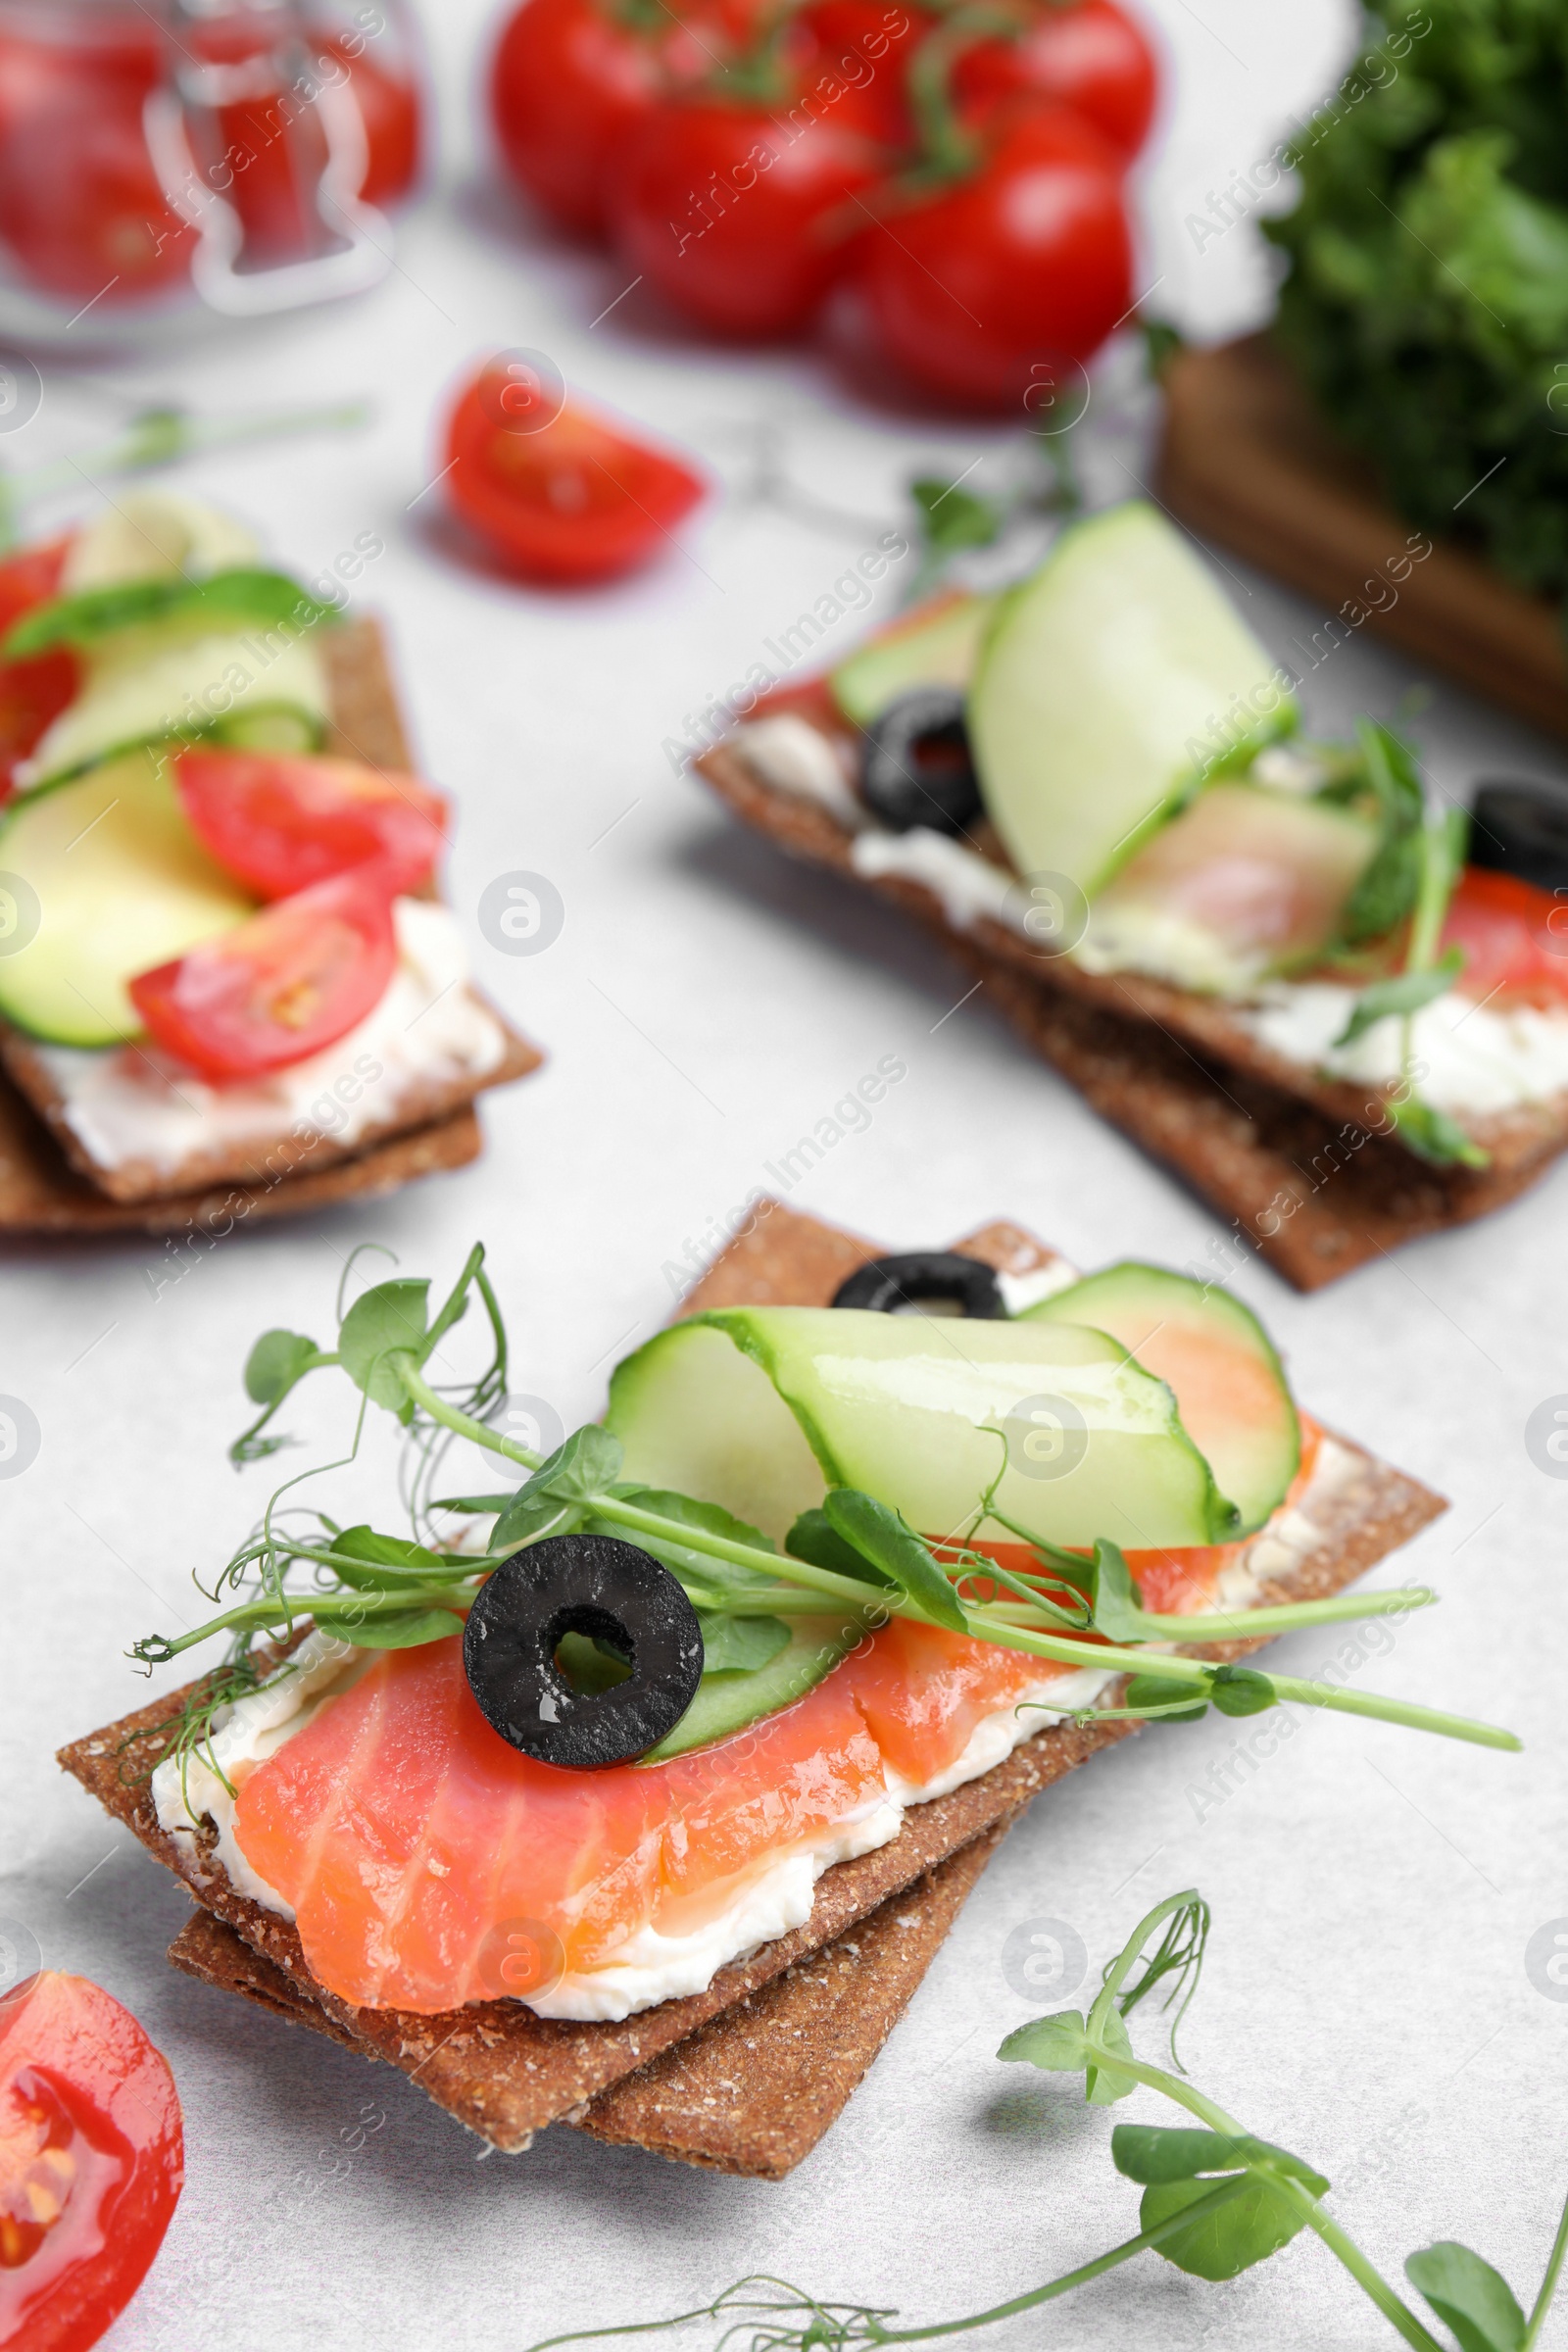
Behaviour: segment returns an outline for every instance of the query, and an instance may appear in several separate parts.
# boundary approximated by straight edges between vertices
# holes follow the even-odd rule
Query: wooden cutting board
[[[1321,603],[1324,615],[1310,642],[1322,659],[1347,632],[1376,630],[1439,675],[1451,677],[1556,735],[1568,736],[1568,664],[1559,609],[1509,585],[1457,541],[1430,541],[1388,507],[1367,467],[1335,444],[1292,375],[1261,335],[1214,349],[1181,351],[1170,363],[1158,491],[1170,509],[1192,526]]]

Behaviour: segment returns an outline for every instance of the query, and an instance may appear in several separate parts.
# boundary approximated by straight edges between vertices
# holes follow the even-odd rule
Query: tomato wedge
[[[76,657],[68,647],[24,662],[0,663],[0,802],[12,791],[16,765],[30,755],[52,721],[75,696],[78,674]],[[0,641],[23,614],[57,595],[70,541],[67,535],[47,544],[25,549],[0,563]]]
[[[1465,997],[1479,1004],[1491,1000],[1499,1010],[1509,1004],[1529,1003],[1544,1007],[1560,1007],[1568,997],[1568,900],[1505,872],[1468,866],[1457,885],[1444,926],[1440,946],[1462,948],[1466,960],[1457,986]]]
[[[501,396],[510,388],[504,369],[487,368],[461,395],[449,428],[445,489],[453,510],[508,566],[524,577],[557,586],[606,581],[632,569],[668,547],[670,532],[704,494],[705,482],[685,465],[569,403],[544,427],[520,430],[507,422]]]
[[[226,933],[128,982],[128,992],[151,1038],[202,1075],[218,1082],[253,1077],[306,1058],[344,1036],[373,1008],[389,985],[397,956],[389,889],[384,869],[367,864],[277,902]]]
[[[388,772],[346,759],[198,749],[180,755],[173,774],[184,812],[202,843],[229,871],[267,900],[282,899],[374,858],[385,866],[394,891],[411,891],[429,876],[444,841],[449,811],[444,797],[411,775]]]
[[[163,2241],[183,2182],[183,2138],[179,2102],[169,2067],[133,2016],[102,1988],[78,1977],[43,1971],[25,1993],[0,2005],[0,2345],[21,2352],[83,2352],[98,2341],[135,2293]]]

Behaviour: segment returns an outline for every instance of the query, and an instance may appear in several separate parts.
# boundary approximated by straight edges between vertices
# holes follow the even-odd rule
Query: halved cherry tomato
[[[379,867],[368,864],[273,904],[235,928],[128,983],[128,992],[151,1038],[202,1075],[218,1082],[255,1076],[306,1058],[347,1034],[377,1004],[392,977],[397,952],[387,876]]]
[[[648,561],[668,545],[669,534],[705,492],[701,477],[678,460],[639,441],[573,404],[564,406],[550,424],[535,430],[515,429],[507,422],[503,398],[510,388],[504,369],[486,368],[463,392],[449,426],[445,490],[454,512],[515,572],[549,584],[576,585],[613,578]]]
[[[449,812],[443,797],[411,775],[381,771],[352,760],[195,748],[180,755],[173,773],[183,810],[202,843],[224,866],[265,900],[279,900],[372,859],[381,861],[393,892],[411,891],[427,878],[442,848]]]
[[[1568,898],[1559,897],[1509,873],[1468,866],[1457,885],[1441,936],[1441,948],[1461,947],[1466,958],[1457,986],[1462,994],[1478,1004],[1490,1000],[1499,1006],[1527,1003],[1548,1007],[1560,1006],[1568,996]]]
[[[608,227],[606,200],[611,172],[631,130],[650,115],[663,92],[694,82],[712,64],[712,46],[656,0],[523,0],[502,34],[491,71],[491,110],[504,161],[516,183],[548,214],[569,228],[601,236]]]
[[[612,200],[617,246],[628,270],[640,271],[677,311],[715,332],[751,338],[789,334],[807,323],[846,266],[853,244],[840,230],[844,207],[857,220],[853,199],[883,175],[886,153],[857,125],[847,97],[842,108],[805,92],[793,106],[787,95],[775,106],[695,97],[673,100],[658,109],[632,137]]]
[[[1121,158],[1089,122],[1070,110],[1012,101],[990,115],[977,132],[981,150],[969,172],[885,212],[881,227],[862,241],[858,276],[879,341],[910,375],[940,392],[983,407],[1027,406],[1032,392],[1061,365],[1086,362],[1132,306],[1132,241],[1123,200]]]
[[[179,2100],[167,2063],[130,2013],[100,1987],[79,1977],[42,1971],[27,1991],[0,2006],[0,2346],[19,2352],[83,2352],[98,2341],[135,2293],[163,2241],[183,2182],[183,2141]]]
[[[1022,29],[1017,39],[995,37],[978,42],[959,57],[952,74],[952,90],[961,110],[977,109],[1020,93],[1067,105],[1095,124],[1125,159],[1132,160],[1147,137],[1157,96],[1157,71],[1152,48],[1138,25],[1111,0],[1056,0],[1056,5],[1019,7]]]
[[[31,753],[52,721],[75,696],[79,672],[75,655],[67,647],[25,662],[0,664],[0,802],[13,790],[15,766]],[[56,596],[71,540],[69,535],[43,545],[24,549],[0,562],[0,640],[22,614]]]

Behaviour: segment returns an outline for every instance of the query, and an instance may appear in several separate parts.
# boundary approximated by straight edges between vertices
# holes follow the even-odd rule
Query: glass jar
[[[383,212],[408,194],[419,176],[426,114],[411,21],[395,0],[0,0],[0,330],[43,341],[110,334],[204,308],[235,317],[278,310],[368,286],[390,267],[392,236]]]

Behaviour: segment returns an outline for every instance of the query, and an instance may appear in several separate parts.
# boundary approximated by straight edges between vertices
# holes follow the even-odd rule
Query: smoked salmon
[[[248,1866],[294,1910],[307,1960],[322,1986],[352,2004],[437,2013],[496,1994],[495,1936],[520,1922],[535,1940],[556,1940],[560,1970],[576,1976],[605,1966],[643,1928],[661,1929],[724,1901],[778,1858],[863,1824],[865,1845],[883,1841],[899,1825],[889,1794],[907,1803],[955,1770],[978,1728],[1075,1670],[907,1619],[893,1618],[803,1698],[733,1737],[662,1763],[571,1773],[531,1761],[489,1729],[468,1689],[457,1637],[383,1654],[241,1782],[232,1831]],[[1199,1607],[1243,1545],[1138,1558],[1150,1607]],[[1042,1720],[1026,1710],[1014,1725],[1021,1738]],[[1293,1496],[1309,1477],[1314,1432]]]

